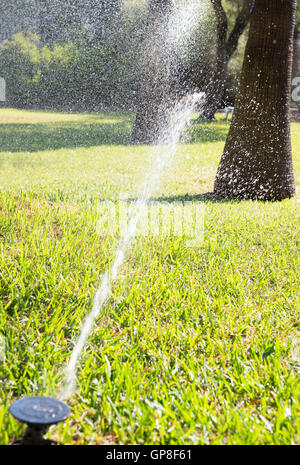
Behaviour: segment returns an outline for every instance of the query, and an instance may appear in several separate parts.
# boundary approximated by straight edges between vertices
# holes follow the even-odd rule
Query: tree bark
[[[216,177],[214,191],[219,197],[228,198],[268,200],[280,200],[291,197],[295,191],[294,177],[292,163],[289,117],[293,40],[296,0],[256,0],[250,26],[249,36],[245,52],[240,88],[236,104],[234,116]]]
[[[228,65],[231,58],[237,48],[240,36],[242,35],[249,21],[253,7],[253,0],[244,0],[242,8],[237,17],[233,28],[228,38],[228,22],[226,13],[222,5],[221,0],[211,0],[214,8],[217,20],[217,32],[216,55],[216,60],[214,70],[206,91],[206,103],[204,106],[200,119],[205,119],[209,120],[213,119],[216,112],[222,103],[222,99],[224,92],[228,69]]]
[[[132,134],[132,143],[149,144],[157,143],[162,129],[167,124],[168,118],[169,74],[170,69],[167,40],[167,30],[169,17],[172,10],[173,0],[150,0],[149,4],[148,19],[146,38],[146,47],[142,73],[141,78],[137,112],[135,123]]]

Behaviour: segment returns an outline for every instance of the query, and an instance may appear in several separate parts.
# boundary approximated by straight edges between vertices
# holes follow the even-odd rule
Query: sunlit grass
[[[49,436],[64,443],[247,444],[284,444],[299,443],[299,327],[299,204],[293,199],[282,202],[205,203],[205,235],[202,247],[195,249],[186,247],[184,237],[138,238],[130,251],[105,309],[86,345],[78,372],[78,391],[69,402],[73,413],[67,422],[50,430]],[[6,444],[23,433],[24,428],[9,415],[8,406],[19,396],[38,394],[57,395],[61,385],[63,370],[79,332],[84,315],[90,310],[93,296],[101,275],[110,264],[117,246],[116,238],[98,234],[98,200],[135,198],[146,176],[155,148],[130,145],[131,114],[70,114],[13,110],[0,110],[1,151],[0,156],[0,331],[6,343],[6,357],[0,364],[1,395],[0,420],[0,444]],[[163,176],[162,186],[152,197],[172,202],[177,199],[200,200],[198,195],[211,189],[230,123],[219,121],[191,127],[170,168]],[[295,174],[299,182],[300,152],[299,124],[292,124]]]

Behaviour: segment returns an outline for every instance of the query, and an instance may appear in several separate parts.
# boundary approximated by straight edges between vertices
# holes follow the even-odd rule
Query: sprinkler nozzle
[[[55,441],[45,439],[43,436],[50,426],[66,420],[70,413],[69,407],[64,403],[56,399],[40,396],[36,396],[32,397],[26,397],[19,399],[12,404],[9,410],[13,417],[22,422],[27,424],[27,429],[23,437],[12,444],[19,445],[47,445],[56,444]]]

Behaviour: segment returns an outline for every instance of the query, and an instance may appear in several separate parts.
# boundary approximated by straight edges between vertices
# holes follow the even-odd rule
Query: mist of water
[[[94,297],[92,309],[85,319],[79,336],[77,340],[66,368],[64,388],[59,396],[65,400],[74,394],[76,387],[76,370],[84,347],[95,322],[105,308],[105,304],[109,296],[120,269],[133,242],[139,223],[147,210],[147,205],[153,192],[159,188],[162,174],[172,161],[176,152],[183,131],[189,123],[196,104],[199,104],[199,93],[189,95],[180,102],[174,104],[167,124],[157,136],[157,145],[154,146],[152,156],[152,165],[137,200],[133,203],[129,217],[128,226],[121,233],[120,242],[114,257],[111,268],[106,271],[102,277],[100,286]],[[192,2],[182,1],[180,7],[174,9],[169,21],[168,37],[171,47],[178,47],[187,40],[188,30],[192,31],[194,26],[199,20],[199,14],[201,10],[202,0],[193,0]],[[178,40],[182,31],[184,41]],[[189,6],[184,9],[184,5]]]

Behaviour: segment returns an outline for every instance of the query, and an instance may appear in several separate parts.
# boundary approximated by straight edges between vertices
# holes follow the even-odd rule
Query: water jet
[[[15,445],[53,445],[58,444],[54,441],[46,439],[43,436],[51,425],[61,422],[67,419],[70,413],[70,409],[65,403],[53,398],[40,396],[34,396],[32,397],[25,397],[17,400],[11,405],[9,410],[13,417],[22,422],[27,424],[27,429],[23,437],[12,444]]]

